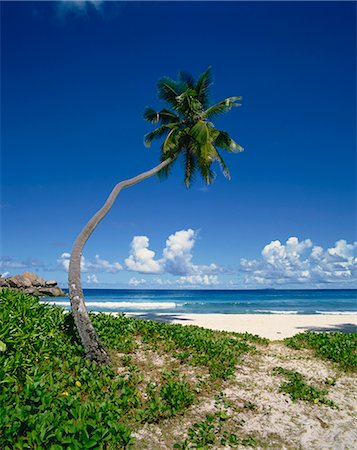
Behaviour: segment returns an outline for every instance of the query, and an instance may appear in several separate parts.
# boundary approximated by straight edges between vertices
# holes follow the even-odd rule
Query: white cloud
[[[166,286],[164,285],[171,286],[175,284],[175,281],[164,279],[159,278],[155,278],[153,281],[154,286],[156,284],[162,286]]]
[[[142,278],[140,279],[138,279],[134,277],[133,277],[129,280],[128,284],[131,286],[137,287],[138,286],[142,285],[146,283],[146,280]]]
[[[100,0],[63,0],[56,3],[58,17],[62,19],[69,14],[74,14],[78,16],[82,16],[88,13],[88,11],[92,8],[99,12],[100,12],[102,6],[104,2]]]
[[[158,274],[159,273],[167,273],[178,276],[213,274],[221,273],[224,270],[216,264],[204,265],[195,265],[192,261],[193,256],[192,251],[197,238],[197,232],[191,229],[177,231],[168,237],[165,248],[163,249],[162,258],[155,260],[155,252],[149,249],[149,238],[146,236],[135,236],[132,241],[131,246],[131,253],[125,261],[128,270],[136,271],[142,273]]]
[[[10,276],[10,272],[7,271],[5,272],[1,274],[0,273],[0,278],[4,278],[8,276],[9,274]]]
[[[246,272],[246,277],[245,281],[249,283],[265,285],[300,284],[306,284],[317,285],[325,283],[348,282],[353,282],[357,280],[357,258],[353,255],[356,253],[357,243],[349,244],[344,240],[336,241],[335,246],[325,250],[319,246],[314,246],[311,240],[307,239],[299,242],[298,238],[294,237],[290,237],[284,244],[277,240],[272,242],[264,247],[261,253],[263,258],[259,260],[253,260],[241,259],[240,264],[242,271]]]
[[[90,284],[98,284],[99,282],[96,275],[94,274],[92,274],[87,276],[87,283]]]
[[[177,281],[178,284],[184,285],[205,286],[210,286],[217,285],[219,284],[218,277],[215,275],[210,275],[204,274],[206,275],[197,275],[181,276]]]
[[[94,261],[92,262],[89,261],[85,264],[89,271],[90,269],[101,270],[110,273],[114,273],[119,271],[123,269],[122,265],[120,263],[116,262],[111,263],[108,261],[100,258],[97,254]]]
[[[153,251],[148,249],[149,245],[149,241],[148,237],[144,236],[135,236],[132,241],[131,246],[131,253],[128,258],[125,259],[125,263],[128,269],[134,271],[142,273],[160,273],[162,269],[160,262],[154,260],[155,254]]]
[[[81,262],[81,272],[97,271],[111,273],[115,273],[123,269],[120,263],[116,262],[111,263],[107,260],[101,259],[99,255],[96,255],[94,261],[87,261],[82,255]],[[70,257],[70,253],[65,252],[58,258],[57,262],[62,266],[67,272],[69,268]]]
[[[185,275],[193,272],[192,256],[191,252],[193,248],[197,234],[191,229],[187,230],[182,230],[170,235],[166,242],[166,246],[163,251],[163,258],[162,263],[164,266],[166,272],[176,275]]]

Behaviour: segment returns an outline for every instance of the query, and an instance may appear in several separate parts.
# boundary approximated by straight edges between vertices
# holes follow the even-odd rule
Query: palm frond
[[[169,133],[173,126],[172,124],[165,124],[160,126],[156,129],[151,132],[147,133],[144,137],[144,144],[148,149],[151,145],[153,140],[156,139],[163,137],[165,134]]]
[[[162,109],[162,110],[158,112],[159,118],[160,123],[164,124],[173,123],[179,122],[180,118],[175,114],[171,111],[167,109]]]
[[[169,155],[173,153],[179,153],[184,150],[185,146],[183,139],[186,135],[185,131],[182,128],[178,123],[176,126],[171,126],[171,130],[168,134],[162,146],[162,151],[165,155]]]
[[[237,106],[241,106],[238,102],[243,98],[241,97],[236,96],[234,97],[229,97],[210,107],[204,112],[204,116],[207,118],[211,118],[224,113],[233,108],[231,107]]]
[[[206,164],[209,160],[209,156],[210,152],[211,142],[209,130],[207,122],[199,121],[190,129],[190,134],[193,138],[195,142],[195,146],[199,164]]]
[[[194,79],[191,74],[188,73],[184,71],[180,71],[178,76],[180,81],[185,84],[188,88],[194,88],[195,83]]]
[[[198,144],[202,145],[207,143],[209,139],[209,131],[208,127],[207,122],[200,120],[190,129],[189,134],[196,140]]]
[[[184,177],[184,182],[187,188],[189,188],[192,183],[197,168],[197,164],[196,159],[191,149],[187,149],[187,150],[184,154],[184,164],[185,168]]]
[[[217,160],[220,166],[221,170],[223,174],[227,179],[231,179],[231,176],[228,168],[225,162],[220,154],[217,150],[218,149],[214,149],[215,151],[215,158],[213,159]]]
[[[165,101],[170,104],[174,108],[176,108],[177,104],[176,98],[183,92],[182,87],[180,83],[173,80],[168,77],[164,77],[159,80],[157,84],[158,92],[158,96],[161,100]]]
[[[154,124],[158,123],[159,121],[159,113],[151,107],[146,107],[143,115],[146,120]]]
[[[197,96],[203,107],[207,107],[209,102],[209,89],[213,82],[212,70],[211,66],[209,67],[208,67],[206,71],[201,74],[198,79],[196,85],[195,89],[196,87]]]
[[[198,161],[198,169],[204,181],[207,185],[209,185],[214,181],[215,175],[212,169],[211,168],[211,164],[203,163],[202,161]]]
[[[189,88],[177,97],[177,105],[176,110],[182,114],[182,116],[189,118],[193,118],[203,112],[203,106],[197,98],[197,94],[195,89]]]
[[[221,148],[230,152],[240,152],[244,150],[240,145],[231,138],[227,132],[217,130],[218,134],[215,138],[213,142],[213,144],[217,147]]]
[[[177,156],[176,158],[175,155],[172,155],[173,160],[166,166],[161,169],[157,174],[158,178],[161,180],[163,180],[167,178],[170,174],[173,166],[177,160]],[[161,156],[161,162],[165,162],[168,157],[162,151]]]
[[[231,152],[238,152],[244,149],[231,138],[227,132],[216,129],[210,119],[228,111],[239,104],[241,97],[229,97],[214,105],[209,106],[209,89],[212,83],[212,71],[210,66],[206,71],[201,74],[196,83],[191,75],[185,72],[180,72],[176,81],[166,77],[161,78],[158,83],[158,96],[168,104],[167,108],[157,111],[148,107],[144,113],[144,118],[152,123],[157,124],[157,128],[145,136],[145,144],[148,148],[154,139],[163,138],[161,146],[161,162],[171,157],[173,160],[159,172],[159,178],[166,177],[170,172],[172,166],[178,155],[182,153],[185,169],[184,180],[186,187],[190,186],[196,173],[200,174],[206,184],[212,183],[215,177],[212,167],[214,162],[218,162],[225,177],[230,178],[229,170],[218,149],[222,149]]]

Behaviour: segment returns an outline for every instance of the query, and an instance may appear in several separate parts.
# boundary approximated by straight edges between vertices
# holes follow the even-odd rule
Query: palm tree
[[[145,145],[149,147],[154,139],[162,138],[161,153],[161,162],[156,167],[133,178],[118,183],[113,189],[102,208],[90,219],[77,238],[73,246],[69,268],[69,292],[73,316],[87,357],[97,362],[106,364],[110,363],[109,357],[99,339],[89,317],[85,304],[80,275],[82,251],[86,242],[99,223],[109,211],[120,191],[156,174],[161,177],[169,174],[172,166],[179,156],[183,157],[185,166],[184,179],[186,187],[190,187],[192,181],[197,171],[201,176],[206,184],[211,184],[214,179],[212,164],[217,160],[225,177],[230,178],[229,171],[218,149],[222,149],[232,153],[244,150],[230,137],[227,132],[216,129],[210,120],[215,117],[230,110],[233,106],[239,106],[240,97],[229,97],[211,106],[209,104],[209,89],[212,83],[212,74],[210,67],[200,75],[196,82],[191,75],[180,71],[177,82],[165,76],[158,81],[158,97],[167,103],[171,109],[166,108],[157,112],[152,108],[146,108],[144,118],[154,124],[158,124],[157,128],[145,136],[144,141]]]

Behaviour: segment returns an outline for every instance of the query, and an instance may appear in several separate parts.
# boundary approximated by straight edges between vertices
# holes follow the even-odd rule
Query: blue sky
[[[153,128],[141,118],[145,106],[164,107],[156,98],[156,82],[163,74],[174,78],[181,69],[197,76],[211,65],[216,79],[211,91],[214,102],[231,95],[243,95],[243,104],[218,120],[216,125],[228,131],[246,150],[242,153],[225,156],[233,178],[228,182],[218,170],[215,183],[207,189],[199,179],[188,191],[184,186],[180,163],[166,182],[153,178],[122,192],[112,210],[91,237],[84,251],[83,280],[87,287],[239,288],[272,287],[356,287],[356,247],[356,3],[345,2],[96,2],[1,2],[1,90],[2,224],[1,273],[15,274],[29,269],[47,278],[56,278],[64,287],[67,279],[66,267],[72,243],[87,220],[96,212],[117,182],[155,166],[159,158],[159,145],[145,149],[142,136]]]

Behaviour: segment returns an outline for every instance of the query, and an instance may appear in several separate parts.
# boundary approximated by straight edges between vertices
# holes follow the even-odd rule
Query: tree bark
[[[75,323],[83,346],[87,357],[92,360],[100,364],[110,364],[109,356],[101,343],[89,317],[85,304],[83,291],[81,283],[81,259],[84,245],[99,223],[106,215],[113,205],[116,198],[122,189],[129,187],[145,179],[150,177],[172,162],[173,158],[169,158],[152,169],[130,179],[122,181],[116,185],[102,207],[89,221],[78,236],[74,243],[70,260],[68,277],[70,302]]]

